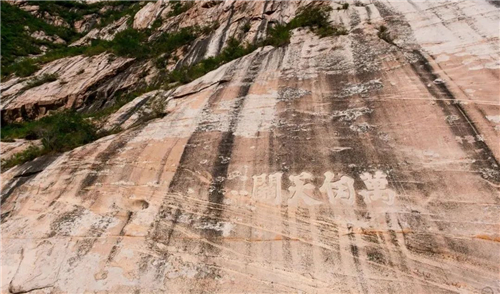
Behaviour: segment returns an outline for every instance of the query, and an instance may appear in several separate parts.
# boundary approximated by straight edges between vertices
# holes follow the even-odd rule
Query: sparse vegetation
[[[263,41],[264,45],[281,46],[288,44],[291,36],[291,30],[302,27],[308,27],[316,34],[321,37],[340,35],[346,35],[347,31],[344,27],[334,27],[328,20],[328,12],[331,11],[331,7],[321,6],[308,6],[300,9],[295,17],[286,25],[278,24],[272,27],[268,31],[268,37]]]
[[[186,67],[172,72],[167,76],[167,81],[171,83],[187,83],[195,79],[200,77],[226,63],[232,60],[236,59],[252,52],[257,48],[257,46],[249,45],[243,46],[236,38],[231,38],[222,52],[218,56],[205,59],[190,67]]]
[[[172,0],[174,1],[169,1],[169,3],[171,7],[172,10],[169,12],[168,16],[170,17],[179,15],[184,12],[188,10],[194,5],[194,1],[188,1]]]
[[[3,162],[2,167],[5,168],[31,160],[39,156],[52,152],[63,152],[91,142],[98,138],[97,131],[94,125],[82,115],[70,110],[68,110],[44,117],[39,120],[20,123],[15,123],[2,126],[1,135],[2,141],[11,141],[17,138],[22,138],[32,140],[41,139],[42,144],[42,148],[32,146],[22,153],[17,154],[7,161]]]
[[[174,33],[165,33],[161,35],[156,39],[150,42],[147,42],[148,34],[144,31],[140,31],[132,29],[127,29],[116,34],[115,38],[111,41],[98,40],[94,40],[91,46],[85,50],[84,54],[91,55],[99,54],[106,51],[111,52],[118,56],[133,57],[139,59],[152,58],[162,56],[167,59],[169,58],[173,51],[181,47],[190,43],[196,39],[200,32],[200,28],[196,27],[185,27]]]
[[[93,40],[89,46],[56,48],[37,58],[27,58],[4,67],[2,62],[2,75],[7,76],[13,73],[19,76],[29,76],[38,70],[40,65],[58,59],[83,54],[91,56],[106,52],[111,52],[118,56],[124,56],[140,59],[153,58],[157,67],[161,69],[165,68],[171,58],[175,58],[174,51],[193,42],[198,36],[208,34],[218,27],[218,22],[204,27],[191,27],[183,28],[174,33],[164,33],[154,40],[148,43],[148,30],[141,31],[130,28],[118,33],[112,41],[100,40]],[[255,46],[248,46],[238,52],[244,51],[249,53],[259,46],[270,45],[278,47],[288,44],[291,36],[291,30],[301,27],[308,27],[321,37],[348,34],[344,28],[332,26],[328,20],[328,12],[331,8],[323,6],[308,6],[300,10],[295,18],[289,24],[278,24],[269,28],[268,35],[266,39]],[[214,65],[220,65],[228,60],[228,51],[224,51],[223,56],[207,60],[184,72],[198,72],[192,75],[197,76],[201,73],[207,73],[206,69],[212,70]],[[191,2],[172,1],[173,10],[181,13],[190,8]],[[243,27],[243,32],[250,29],[249,21]],[[133,4],[126,9],[138,9]],[[170,76],[176,76],[180,73],[176,72]],[[185,77],[180,80],[192,80]],[[237,48],[231,45],[230,49]]]
[[[45,117],[37,121],[26,122],[17,124],[12,124],[2,127],[2,134],[1,132],[2,141],[10,141],[15,138],[37,139],[41,139],[42,143],[42,148],[32,146],[23,152],[14,156],[6,161],[2,163],[3,168],[7,168],[28,161],[32,160],[37,157],[52,152],[60,152],[70,150],[81,145],[88,143],[96,139],[96,132],[94,127],[90,122],[86,121],[79,115],[74,112],[66,111],[54,115]]]
[[[62,26],[54,26],[2,0],[1,11],[1,50],[2,54],[1,75],[5,77],[13,74],[23,77],[31,75],[39,69],[39,65],[56,59],[88,53],[97,52],[100,48],[93,48],[93,46],[79,47],[71,47],[33,38],[29,35],[35,31],[42,31],[50,36],[57,35],[69,43],[83,36],[72,29]],[[90,4],[86,4],[74,1],[30,1],[34,5],[39,5],[39,13],[48,13],[54,16],[59,16],[72,26],[75,21],[90,13],[98,13],[102,20],[98,26],[102,27],[127,15],[133,15],[142,7],[141,3],[126,1],[106,1]],[[40,48],[41,44],[49,48],[48,52],[41,56],[31,59],[27,56],[42,54]],[[105,6],[111,7],[101,13],[101,9]]]
[[[12,74],[16,74],[17,76],[24,77],[28,76],[34,73],[40,69],[40,65],[55,60],[66,57],[74,56],[82,54],[89,48],[87,47],[65,47],[52,50],[48,52],[44,55],[36,58],[24,58],[22,61],[14,63],[4,67],[3,60],[2,61],[2,76],[8,76]]]
[[[130,15],[141,7],[136,1],[106,1],[91,3],[84,3],[77,1],[29,1],[33,5],[38,5],[40,13],[47,13],[61,17],[65,22],[71,25],[76,21],[83,19],[84,15],[97,14],[103,19],[102,25],[106,25],[128,14]],[[102,10],[105,6],[109,9]]]
[[[272,27],[269,28],[267,32],[267,38],[263,41],[263,45],[270,45],[276,47],[280,47],[285,45],[289,43],[290,41],[291,34],[291,30],[287,25],[281,24],[277,24]]]
[[[386,262],[384,257],[382,253],[372,248],[368,248],[367,251],[367,256],[369,261],[374,262],[380,264],[385,264]]]
[[[59,48],[62,46],[53,43],[32,38],[30,34],[36,31],[42,31],[49,35],[56,35],[67,41],[72,40],[76,35],[71,29],[53,26],[27,12],[20,9],[2,0],[1,11],[1,34],[2,74],[4,76],[5,69],[13,64],[18,58],[41,53],[40,46],[44,45],[52,49]],[[21,71],[32,71],[27,69],[28,65],[25,61],[20,63],[17,68]]]
[[[308,27],[321,37],[347,34],[347,30],[341,27],[335,27],[330,24],[328,20],[328,12],[332,9],[328,7],[315,7],[309,6],[301,9],[295,18],[287,24],[277,24],[268,29],[268,35],[266,39],[256,44],[241,44],[236,38],[231,38],[224,49],[218,56],[205,59],[192,66],[179,69],[168,74],[166,80],[170,83],[180,83],[182,84],[190,82],[202,76],[228,62],[241,57],[250,53],[261,46],[270,45],[277,47],[283,46],[289,43],[291,35],[291,30],[301,27]]]
[[[219,22],[215,21],[212,22],[200,28],[199,31],[203,35],[209,35],[219,28],[220,24]]]
[[[131,1],[103,1],[101,2],[94,3],[90,5],[108,5],[112,6],[112,9],[106,10],[102,16],[102,21],[95,27],[101,28],[106,26],[120,19],[125,16],[129,15],[130,16],[134,16],[143,6],[143,4],[139,2]],[[132,17],[128,20],[130,21],[134,19]]]
[[[58,75],[56,74],[44,74],[40,76],[38,76],[29,81],[25,87],[22,89],[25,90],[36,87],[49,82],[56,81],[58,77]]]
[[[165,116],[167,114],[165,109],[166,107],[166,100],[162,99],[156,99],[151,103],[152,117],[155,118],[161,118]]]
[[[387,27],[383,25],[381,25],[378,29],[378,31],[377,36],[381,39],[392,45],[395,45],[394,40],[389,31]]]
[[[2,169],[4,170],[12,167],[16,165],[20,164],[33,160],[38,157],[43,155],[47,153],[44,149],[31,145],[25,150],[21,152],[15,154],[11,157],[5,160],[2,160],[1,165]]]
[[[342,6],[337,8],[337,10],[347,10],[349,7],[349,3],[343,3]]]
[[[251,28],[251,24],[250,21],[247,21],[242,27],[242,32],[245,33],[249,32]]]
[[[153,85],[144,85],[131,92],[119,92],[115,95],[113,103],[109,106],[96,111],[84,114],[83,115],[84,118],[90,118],[99,120],[108,116],[115,112],[123,106],[137,97],[145,93],[150,92],[154,90],[158,90],[162,84],[158,83]]]
[[[88,56],[92,56],[106,52],[111,52],[118,56],[133,57],[138,59],[153,58],[159,59],[164,58],[164,60],[158,60],[157,64],[164,64],[175,50],[192,42],[202,33],[205,28],[193,27],[185,27],[174,33],[165,33],[152,42],[147,42],[148,37],[147,32],[131,29],[127,29],[116,34],[115,38],[111,41],[101,40],[93,40],[89,46],[75,47],[67,47],[54,50],[48,52],[44,55],[36,58],[28,58],[2,69],[2,75],[7,76],[14,73],[22,77],[31,75],[38,70],[40,64],[44,64],[57,59],[84,54]]]

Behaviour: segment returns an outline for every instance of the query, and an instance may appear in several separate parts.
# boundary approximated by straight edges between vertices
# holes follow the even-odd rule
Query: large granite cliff
[[[95,26],[100,14],[90,14],[70,25],[81,31],[81,37],[66,46],[84,46],[94,39],[112,40],[121,29],[149,30],[149,41],[194,25],[211,28],[171,54],[176,56],[159,69],[151,59],[117,56],[109,52],[64,57],[40,65],[40,69],[28,77],[8,76],[2,83],[2,120],[4,124],[38,119],[69,107],[86,114],[114,105],[117,96],[153,84],[161,86],[142,92],[97,123],[102,132],[113,130],[112,134],[64,153],[50,153],[2,172],[1,225],[2,293],[500,293],[500,147],[499,30],[500,9],[495,2],[467,0],[411,1],[363,1],[349,2],[285,1],[196,1],[180,9],[167,1],[141,2],[132,15],[125,15],[105,26]],[[273,25],[290,22],[304,6],[328,6],[328,21],[349,33],[322,37],[308,28],[293,28],[289,43],[282,46],[260,45]],[[191,82],[178,83],[162,80],[164,74],[195,65],[202,60],[221,55],[232,38],[258,46],[245,56],[229,61]],[[29,2],[12,3],[38,17],[65,25],[56,15],[47,16]],[[23,144],[30,144],[28,139],[2,143],[2,153],[15,154]],[[55,73],[58,79],[32,87],[33,79]],[[159,106],[163,115],[151,116]]]

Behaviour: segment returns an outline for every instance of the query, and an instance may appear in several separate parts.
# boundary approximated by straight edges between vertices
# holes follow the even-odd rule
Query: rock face
[[[55,43],[56,44],[65,44],[65,41],[59,37],[57,36],[48,36],[42,31],[35,31],[31,36],[36,39],[41,40],[43,40]]]
[[[87,33],[84,37],[73,43],[69,46],[82,46],[90,44],[91,41],[97,39],[108,40],[112,40],[117,33],[128,28],[127,23],[129,16],[125,16],[107,26],[103,28],[96,28]]]
[[[172,90],[150,92],[136,98],[108,119],[104,128],[123,126],[124,131],[57,156],[52,154],[2,173],[2,293],[24,293],[36,290],[41,293],[157,293],[499,293],[500,251],[499,89],[498,34],[499,8],[489,2],[465,1],[394,1],[358,2],[347,9],[330,11],[331,20],[345,25],[351,32],[346,36],[319,38],[307,29],[296,29],[289,45],[278,48],[266,46],[225,65],[190,83]],[[69,77],[76,83],[60,86],[58,81],[27,90],[5,105],[41,105],[46,98],[85,103],[91,84],[78,84],[72,64],[84,63],[85,73],[97,80],[109,73],[122,70],[132,61],[124,59],[109,60],[105,54],[92,58],[77,57],[56,61],[45,69],[60,72],[59,78]],[[260,3],[264,15],[278,13],[283,18],[304,3],[271,1]],[[392,45],[377,36],[379,25],[386,25],[396,38]],[[5,95],[16,95],[24,82],[11,81],[3,86]],[[165,117],[142,121],[157,102]],[[234,7],[244,3],[227,1],[206,7]]]
[[[106,101],[105,96],[127,85],[127,78],[123,78],[124,73],[132,65],[133,59],[125,58],[119,58],[103,53],[103,54],[91,57],[78,56],[60,59],[52,62],[36,73],[33,79],[49,74],[57,74],[56,80],[29,89],[30,79],[12,81],[8,86],[3,88],[2,115],[2,121],[13,121],[17,118],[35,118],[45,114],[49,111],[63,107],[79,108],[85,106],[90,107],[94,104],[102,104]],[[133,79],[134,73],[130,78],[127,74],[128,79]],[[136,80],[139,72],[135,72]]]
[[[69,27],[69,24],[61,17],[57,15],[52,15],[49,13],[45,11],[39,11],[39,6],[37,5],[33,5],[30,1],[20,0],[6,0],[4,1],[17,6],[21,9],[32,14],[33,15],[39,18],[43,19],[48,23],[52,25],[64,27]]]
[[[147,3],[135,16],[133,26],[136,29],[144,29],[151,26],[155,19],[156,20],[163,10],[167,8],[167,2],[163,0],[159,0],[161,1],[151,2]]]

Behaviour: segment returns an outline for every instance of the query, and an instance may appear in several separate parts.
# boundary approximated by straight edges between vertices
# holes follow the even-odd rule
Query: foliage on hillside
[[[263,41],[264,45],[281,46],[288,44],[290,40],[292,30],[303,27],[308,27],[316,34],[321,37],[344,35],[347,35],[347,30],[340,26],[333,26],[328,19],[328,14],[332,9],[328,6],[307,6],[299,9],[296,16],[287,24],[278,24],[269,28],[267,40]]]
[[[50,42],[35,39],[31,37],[29,32],[42,31],[49,35],[56,35],[69,42],[76,34],[70,29],[62,27],[57,27],[49,24],[42,20],[35,17],[29,13],[22,10],[6,2],[2,2],[1,7],[1,38],[2,68],[2,72],[18,58],[33,54],[41,54],[39,46],[44,45],[53,48],[61,47],[61,45],[56,45]]]
[[[60,16],[70,27],[51,25],[44,20],[2,0],[1,11],[1,46],[2,60],[1,64],[2,78],[14,73],[20,76],[27,76],[39,69],[37,65],[64,57],[82,54],[85,49],[71,47],[33,38],[30,34],[36,31],[41,31],[50,36],[57,36],[70,43],[80,38],[82,34],[76,32],[73,26],[76,20],[81,20],[85,15],[96,14],[100,16],[100,22],[97,26],[102,27],[127,15],[134,15],[141,7],[140,3],[129,1],[107,1],[88,4],[75,1],[30,1],[29,4],[39,6],[38,13],[42,15],[46,13],[53,16]],[[45,55],[39,58],[31,59],[27,56],[41,54],[40,46],[44,45],[49,49]],[[103,10],[105,6],[109,8]]]
[[[13,140],[15,138],[23,138],[32,140],[37,139],[41,139],[42,147],[40,148],[33,146],[7,160],[2,162],[2,168],[7,168],[28,161],[45,154],[53,152],[63,152],[91,142],[98,138],[97,131],[94,125],[80,114],[73,111],[65,111],[44,117],[39,120],[7,125],[2,127],[1,137],[3,141]]]

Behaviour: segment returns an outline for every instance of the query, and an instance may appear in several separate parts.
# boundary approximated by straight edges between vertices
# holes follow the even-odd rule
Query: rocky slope
[[[162,87],[141,94],[106,118],[101,129],[122,131],[64,153],[47,155],[2,172],[1,230],[2,293],[157,293],[500,293],[500,189],[499,31],[500,8],[494,2],[469,0],[420,2],[406,1],[356,1],[343,10],[342,3],[330,2],[329,22],[346,27],[350,34],[320,38],[306,27],[293,30],[290,44],[281,47],[263,46],[185,85]],[[113,103],[117,93],[137,88],[143,82],[162,81],[160,71],[150,61],[104,54],[67,57],[44,64],[34,76],[57,72],[57,80],[27,89],[28,78],[13,77],[3,82],[2,121],[38,118],[63,107],[91,111]],[[289,22],[308,1],[198,1],[176,16],[169,13],[174,8],[164,1],[146,3],[125,23],[139,30],[155,27],[150,38],[194,25],[220,24],[177,53],[179,60],[166,66],[166,72],[220,54],[231,36],[253,43],[265,37],[271,24]],[[81,40],[107,35],[90,31]],[[151,116],[159,107],[163,116]],[[381,26],[388,28],[388,37]]]

